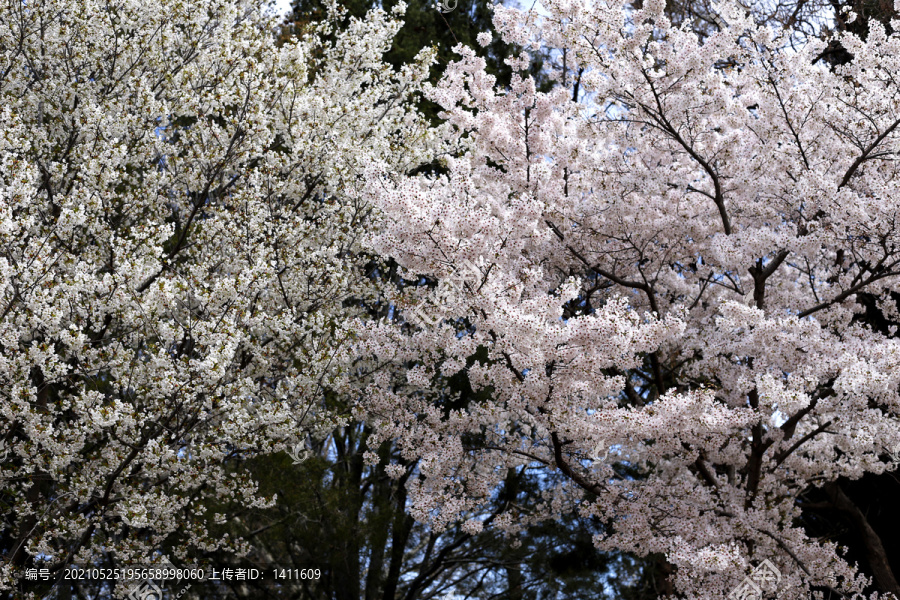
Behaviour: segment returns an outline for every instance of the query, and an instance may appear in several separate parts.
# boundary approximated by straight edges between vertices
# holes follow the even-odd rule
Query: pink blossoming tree
[[[665,556],[668,592],[689,598],[723,599],[747,584],[793,599],[809,592],[858,595],[868,583],[834,543],[813,539],[797,524],[807,490],[821,488],[836,506],[851,502],[834,481],[893,470],[900,437],[900,342],[859,323],[859,293],[873,296],[884,314],[897,318],[891,295],[900,274],[900,129],[900,36],[873,21],[865,41],[845,32],[836,38],[854,60],[834,68],[820,59],[827,41],[757,22],[753,11],[726,1],[715,6],[716,30],[701,40],[686,26],[672,26],[660,1],[647,1],[639,11],[591,0],[549,0],[545,14],[498,7],[494,18],[499,36],[523,47],[557,49],[556,88],[541,94],[524,74],[500,91],[472,50],[460,46],[461,58],[427,94],[445,110],[443,170],[438,174],[410,176],[376,163],[369,171],[365,198],[380,210],[378,226],[366,241],[375,252],[395,259],[411,279],[427,275],[437,286],[388,295],[401,314],[431,318],[371,324],[358,342],[358,352],[375,367],[360,413],[372,420],[381,439],[398,439],[408,457],[420,458],[420,477],[410,481],[414,515],[437,526],[460,521],[473,533],[488,525],[514,535],[525,525],[569,513],[607,525],[594,542],[601,549]],[[542,473],[546,483],[538,509],[522,513],[514,502],[486,522],[483,510],[511,469]],[[900,595],[877,533],[860,526],[879,590]],[[464,375],[475,393],[464,403],[447,396],[443,378]],[[765,581],[757,567],[766,559],[776,571]],[[528,61],[524,55],[510,60],[523,73]]]

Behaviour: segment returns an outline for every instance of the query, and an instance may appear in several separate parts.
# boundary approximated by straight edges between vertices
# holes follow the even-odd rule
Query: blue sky
[[[290,10],[291,0],[276,0],[276,6],[280,14],[286,14]]]

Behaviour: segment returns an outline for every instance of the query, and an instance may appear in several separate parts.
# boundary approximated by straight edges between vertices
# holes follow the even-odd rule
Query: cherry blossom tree
[[[511,536],[532,523],[572,514],[606,524],[593,541],[600,549],[664,557],[667,595],[691,598],[751,598],[760,590],[786,598],[861,596],[871,583],[882,599],[900,595],[879,537],[856,512],[875,581],[868,581],[832,542],[811,538],[798,523],[807,490],[818,488],[851,513],[854,505],[835,481],[895,469],[900,442],[900,344],[894,335],[864,325],[862,298],[895,321],[899,310],[891,294],[900,274],[898,131],[900,36],[872,20],[864,40],[843,29],[832,40],[803,36],[730,1],[714,5],[716,30],[699,37],[687,21],[675,27],[658,0],[645,2],[638,10],[593,0],[549,0],[544,15],[497,6],[494,32],[478,36],[485,45],[496,35],[523,48],[566,50],[552,74],[560,85],[543,94],[525,73],[527,55],[509,59],[518,72],[508,92],[499,90],[472,49],[459,46],[460,58],[426,94],[446,111],[444,174],[411,176],[377,163],[370,168],[364,198],[379,210],[379,221],[365,241],[372,250],[397,261],[409,281],[425,277],[436,284],[386,294],[400,318],[369,324],[355,346],[371,372],[370,385],[356,412],[369,418],[381,439],[398,439],[408,460],[419,459],[420,478],[409,480],[414,515],[439,527],[459,522],[472,533],[486,526],[480,515],[510,470],[542,473],[546,481],[538,508],[520,512],[514,504],[488,524]],[[446,392],[446,377],[465,375],[475,394],[462,403]],[[834,40],[853,57],[847,64],[828,65],[820,56]]]
[[[431,136],[407,101],[427,75],[431,54],[398,71],[380,61],[400,23],[378,9],[329,38],[339,7],[307,37],[274,45],[276,22],[246,0],[36,0],[7,0],[0,11],[0,425],[1,589],[23,599],[40,591],[20,579],[25,566],[46,567],[55,579],[68,564],[85,564],[100,550],[121,564],[145,564],[164,541],[181,558],[192,549],[245,551],[242,540],[211,538],[204,523],[226,521],[229,515],[203,515],[206,499],[229,499],[250,507],[270,505],[276,498],[260,496],[252,479],[228,466],[248,457],[282,450],[333,429],[344,417],[322,409],[322,390],[346,387],[350,316],[359,312],[344,301],[372,294],[359,266],[359,237],[367,208],[357,200],[363,168],[379,160],[402,172],[430,142]]]

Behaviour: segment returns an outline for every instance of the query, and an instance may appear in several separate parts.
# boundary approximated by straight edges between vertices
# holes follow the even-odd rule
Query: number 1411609
[[[316,580],[321,578],[321,570],[317,568],[311,569],[273,569],[275,578],[277,580]]]

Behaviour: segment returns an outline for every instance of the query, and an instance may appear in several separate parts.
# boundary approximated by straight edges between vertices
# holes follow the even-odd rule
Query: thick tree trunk
[[[900,588],[890,566],[887,555],[880,538],[868,522],[865,516],[852,500],[844,493],[837,483],[832,482],[823,487],[833,505],[847,515],[858,531],[864,543],[868,562],[880,591],[892,593],[900,599]]]
[[[395,600],[402,569],[405,550],[414,524],[413,519],[405,512],[406,496],[405,482],[408,476],[403,476],[397,490],[398,497],[396,512],[392,529],[391,556],[387,576],[384,587],[383,600]]]
[[[522,587],[523,579],[521,571],[518,565],[508,566],[506,570],[508,586],[507,597],[510,600],[522,600],[523,596],[523,589]]]

